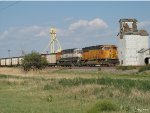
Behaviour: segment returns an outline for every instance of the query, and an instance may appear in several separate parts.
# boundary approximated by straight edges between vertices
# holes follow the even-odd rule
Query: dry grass
[[[22,79],[10,78],[6,78],[8,79],[0,79],[1,82],[6,82],[4,83],[13,84],[20,85],[25,81]]]
[[[68,95],[73,95],[71,94],[76,95],[83,95],[81,96],[89,98],[92,99],[90,98],[96,99],[95,91],[97,90],[101,90],[100,89],[105,87],[106,86],[98,85],[94,85],[96,84],[91,85],[87,84],[88,85],[84,85],[76,86],[66,89],[65,93]]]
[[[13,75],[20,75],[24,73],[20,70],[20,68],[15,68],[9,67],[11,68],[7,67],[0,67],[0,74]]]
[[[78,74],[64,73],[59,73],[60,69],[51,69],[47,68],[39,71],[32,71],[26,72],[21,69],[21,68],[5,67],[0,67],[0,74],[11,75],[17,76],[28,77],[44,76],[45,80],[47,78],[58,78],[56,79],[66,78],[71,79],[80,77],[85,78],[92,78],[94,77],[90,74],[85,74],[87,75],[83,74],[85,75],[80,74],[76,73]]]

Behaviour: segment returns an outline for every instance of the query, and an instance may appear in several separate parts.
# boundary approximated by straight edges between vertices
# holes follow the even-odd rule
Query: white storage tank
[[[119,57],[120,65],[127,66],[131,65],[132,66],[145,65],[145,59],[147,52],[144,50],[147,50],[149,47],[149,34],[144,30],[138,30],[137,27],[137,20],[135,19],[120,19],[120,31],[118,35],[119,43],[118,48],[119,52]]]

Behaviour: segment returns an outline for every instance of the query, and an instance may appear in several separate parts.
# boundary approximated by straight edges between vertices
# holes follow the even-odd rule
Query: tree
[[[25,71],[28,71],[32,69],[33,70],[40,70],[46,67],[48,63],[47,62],[46,58],[41,56],[39,53],[32,51],[34,52],[32,52],[29,54],[25,55],[22,61],[22,66]]]

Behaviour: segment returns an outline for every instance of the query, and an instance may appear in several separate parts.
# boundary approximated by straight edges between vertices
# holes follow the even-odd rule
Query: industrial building
[[[138,30],[137,27],[137,20],[135,19],[121,19],[119,20],[120,26],[120,31],[118,35],[118,42],[119,40],[118,47],[118,53],[119,57],[120,65],[125,66],[129,66],[129,65],[133,66],[137,66],[142,65],[149,64],[150,53],[149,50],[149,35],[147,31],[145,30]]]

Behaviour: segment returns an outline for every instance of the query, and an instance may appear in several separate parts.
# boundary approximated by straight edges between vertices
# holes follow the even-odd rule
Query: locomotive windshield
[[[109,47],[103,47],[103,50],[109,50],[111,48]]]

